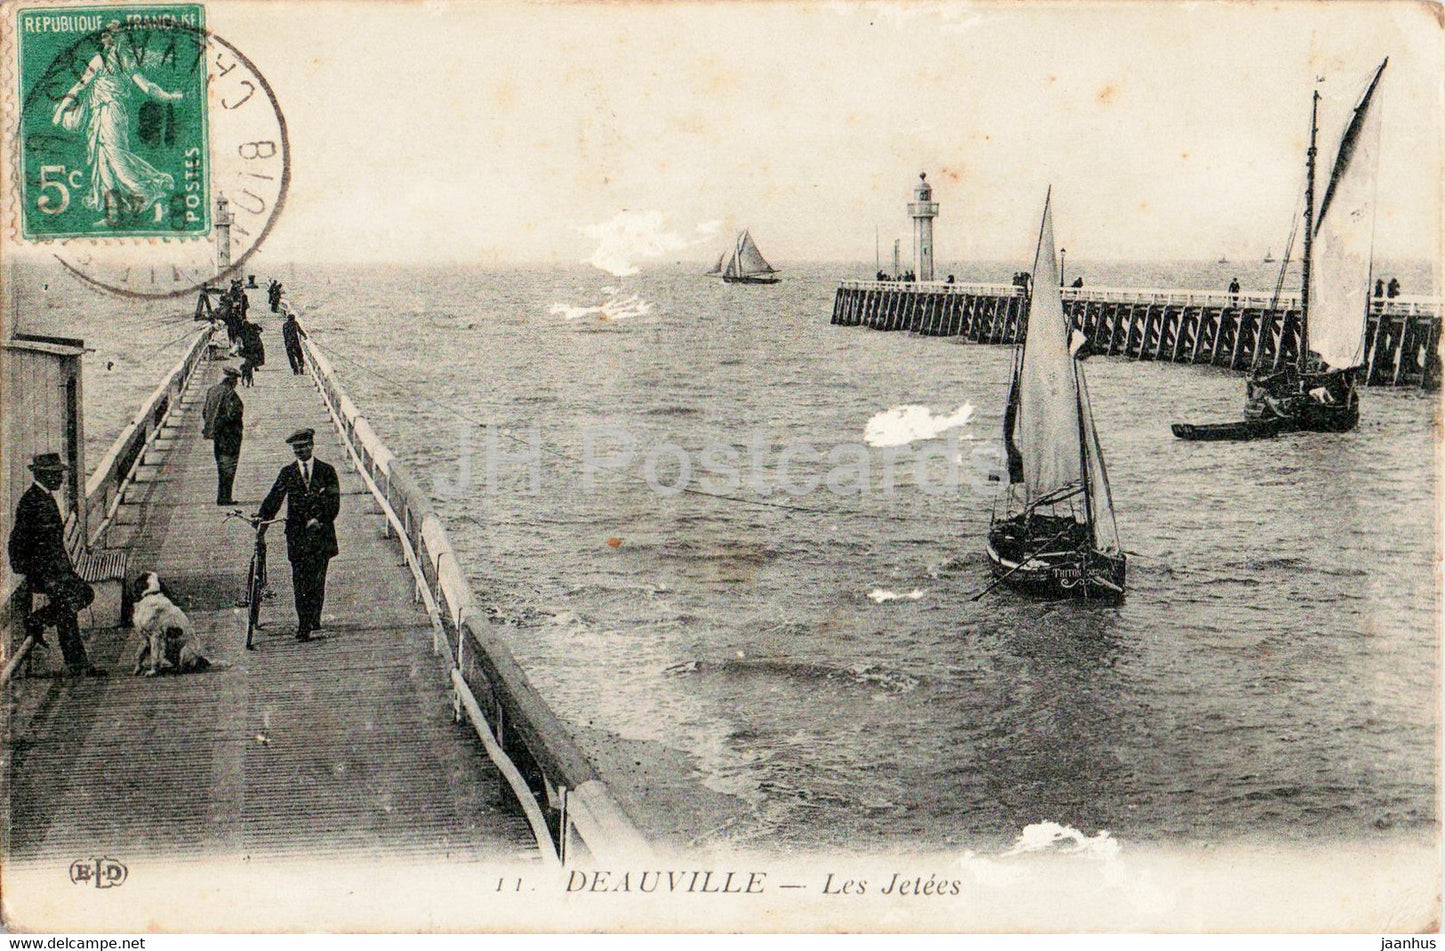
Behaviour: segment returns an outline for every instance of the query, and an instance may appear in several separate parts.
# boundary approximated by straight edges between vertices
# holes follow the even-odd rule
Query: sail
[[[1120,552],[1120,544],[1106,469],[1093,418],[1086,380],[1082,368],[1076,367],[1084,437],[1084,451],[1089,486],[1088,503],[1093,546],[1097,550],[1113,554]]]
[[[705,273],[708,275],[718,275],[722,274],[729,256],[729,252],[723,252],[719,257],[715,265],[710,270]]]
[[[1069,351],[1068,326],[1062,309],[1050,203],[1047,198],[1033,273],[1033,292],[1018,378],[1015,438],[1022,460],[1021,470],[1025,501],[1029,504],[1082,481],[1081,431],[1074,361]]]
[[[1365,323],[1369,306],[1380,127],[1379,81],[1386,65],[1382,62],[1361,97],[1342,136],[1328,186],[1319,209],[1311,252],[1308,323],[1309,347],[1332,369],[1346,369],[1363,364]]]
[[[736,263],[736,273],[747,276],[775,273],[775,269],[763,258],[749,232],[745,230],[739,237],[737,248]]]

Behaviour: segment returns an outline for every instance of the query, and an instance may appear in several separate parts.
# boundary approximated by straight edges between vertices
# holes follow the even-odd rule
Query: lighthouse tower
[[[218,275],[223,275],[231,268],[231,256],[230,227],[234,220],[234,216],[228,211],[228,200],[223,197],[217,199],[217,206],[215,219],[216,247],[216,262]]]
[[[909,214],[914,224],[914,272],[917,281],[932,281],[934,277],[934,262],[932,220],[938,213],[938,204],[932,201],[932,189],[926,180],[926,173],[920,172],[919,181],[915,188],[914,201],[909,204]]]

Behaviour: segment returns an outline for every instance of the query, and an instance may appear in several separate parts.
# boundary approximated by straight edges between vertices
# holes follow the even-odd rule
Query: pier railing
[[[516,796],[547,859],[564,863],[575,857],[579,844],[600,863],[648,855],[649,845],[569,733],[531,683],[505,643],[490,628],[487,616],[477,609],[469,583],[438,516],[405,465],[389,451],[341,387],[328,359],[308,340],[303,340],[309,371],[330,410],[357,469],[397,537],[415,579],[418,599],[426,605],[434,627],[434,650],[445,648],[459,718],[466,716]]]
[[[136,473],[189,383],[210,342],[211,329],[208,325],[191,337],[181,358],[162,379],[92,470],[85,484],[85,498],[77,516],[73,514],[66,520],[66,542],[73,559],[80,562],[84,554],[105,548],[107,532],[128,489],[135,480]],[[18,626],[29,608],[30,596],[20,583],[20,578],[7,568],[4,583],[4,601],[0,616],[0,642],[7,648],[4,667],[0,674],[0,686],[8,682],[33,648],[35,639],[27,636],[16,645]]]

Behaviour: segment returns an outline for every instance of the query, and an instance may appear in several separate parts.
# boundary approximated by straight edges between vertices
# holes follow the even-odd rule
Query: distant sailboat
[[[1342,133],[1328,186],[1316,212],[1314,198],[1318,92],[1313,95],[1304,210],[1304,251],[1301,270],[1299,355],[1295,364],[1253,374],[1249,381],[1243,422],[1205,425],[1173,424],[1172,431],[1180,438],[1196,440],[1241,440],[1299,431],[1348,432],[1358,424],[1359,404],[1355,372],[1364,362],[1364,340],[1370,300],[1375,188],[1379,149],[1380,113],[1375,95],[1388,59],[1376,69]]]
[[[1263,263],[1269,264],[1270,263],[1275,263],[1276,259],[1272,254],[1272,249],[1267,249],[1266,253],[1263,258]]]
[[[1221,255],[1217,262],[1219,264],[1226,264],[1230,263],[1225,255]]]
[[[987,553],[997,580],[1045,596],[1116,600],[1124,595],[1126,559],[1119,542],[1110,489],[1092,414],[1085,379],[1062,307],[1050,205],[1047,197],[1033,273],[1035,288],[1022,341],[1017,345],[1003,429],[1010,477],[1001,512],[995,507],[987,538]]]
[[[760,284],[778,284],[777,272],[762,256],[748,230],[744,229],[737,237],[733,248],[720,255],[717,263],[707,274],[711,276],[720,276],[726,283]]]

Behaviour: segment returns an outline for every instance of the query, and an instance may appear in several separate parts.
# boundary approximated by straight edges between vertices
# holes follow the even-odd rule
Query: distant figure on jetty
[[[314,430],[307,428],[297,431],[287,438],[297,458],[296,462],[283,467],[261,506],[256,518],[269,521],[278,512],[283,500],[287,500],[286,533],[288,559],[291,563],[297,626],[296,639],[303,642],[311,640],[311,634],[320,628],[328,563],[339,552],[334,525],[340,502],[339,483],[335,468],[313,457]]]
[[[1228,292],[1231,296],[1231,304],[1237,304],[1237,299],[1241,289],[1240,283],[1237,277],[1233,278],[1228,286]]]
[[[244,321],[248,318],[249,310],[249,301],[241,280],[237,278],[231,281],[230,290],[233,300],[233,305],[236,309],[240,320]]]
[[[243,321],[240,326],[239,335],[241,339],[239,353],[243,360],[240,372],[241,381],[248,387],[254,386],[254,369],[265,364],[265,350],[261,335],[263,328],[258,324],[248,321]]]
[[[282,327],[283,341],[293,374],[300,374],[305,372],[305,358],[300,341],[306,334],[289,304],[281,302],[279,306],[284,316]]]
[[[26,589],[31,593],[45,593],[48,603],[42,608],[28,613],[23,622],[24,631],[39,645],[44,645],[43,631],[48,626],[55,626],[68,675],[77,676],[106,676],[107,672],[90,664],[78,627],[77,613],[93,602],[94,590],[75,571],[66,547],[64,523],[55,494],[61,490],[68,465],[62,462],[58,453],[48,452],[35,455],[28,467],[34,474],[34,482],[20,498],[8,544],[8,555],[11,568],[24,576]]]
[[[268,289],[268,299],[270,312],[277,313],[283,296],[283,291],[282,284],[278,281],[273,279],[269,282]]]
[[[217,470],[217,505],[236,505],[232,494],[244,433],[244,405],[235,388],[241,374],[233,367],[227,366],[223,368],[223,379],[208,389],[203,407],[203,437],[212,441]]]
[[[953,274],[949,274],[946,279],[946,283],[951,285],[955,283],[955,277]]]
[[[1374,290],[1374,297],[1379,298],[1383,298],[1385,294],[1385,287],[1383,279],[1376,279]]]
[[[1387,286],[1387,295],[1390,299],[1394,299],[1400,295],[1401,287],[1400,283],[1397,278],[1392,277]]]
[[[1084,285],[1083,279],[1080,275],[1072,282],[1071,287],[1076,288],[1082,288]]]
[[[229,290],[221,293],[214,313],[225,325],[230,343],[234,347],[240,343],[240,335],[241,321],[238,315],[238,308]]]

